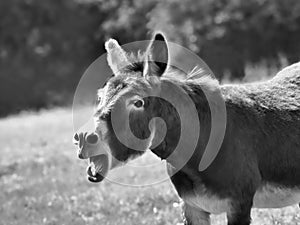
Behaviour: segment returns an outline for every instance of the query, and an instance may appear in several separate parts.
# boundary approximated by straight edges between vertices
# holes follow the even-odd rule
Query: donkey
[[[121,115],[130,113],[130,127],[135,136],[145,140],[139,147],[144,150],[149,149],[160,158],[167,160],[167,171],[174,186],[183,202],[183,209],[184,221],[186,225],[210,225],[210,214],[226,213],[228,225],[249,225],[251,221],[251,208],[279,208],[299,203],[300,197],[300,62],[284,69],[271,79],[263,82],[243,84],[232,84],[220,85],[216,79],[209,77],[200,77],[195,79],[182,71],[174,69],[169,64],[170,57],[166,37],[158,31],[153,37],[146,52],[137,56],[126,53],[120,46],[116,40],[110,39],[105,44],[108,55],[108,62],[114,74],[98,92],[99,102],[94,116],[96,125],[95,133],[75,133],[74,138],[75,144],[79,146],[78,156],[82,159],[89,159],[90,163],[87,170],[88,179],[93,182],[101,182],[110,170],[124,163],[141,155],[145,152],[128,147],[118,139],[113,128],[111,116],[114,110]],[[165,83],[174,83],[184,89],[193,101],[196,107],[201,126],[197,146],[192,156],[180,170],[176,171],[176,157],[171,159],[167,158],[173,153],[180,134],[180,122],[175,109],[162,99],[150,97],[152,92]],[[218,90],[226,105],[227,122],[224,140],[216,157],[205,171],[199,171],[198,167],[211,129],[211,111],[203,89],[210,91],[213,96]],[[160,130],[148,124],[152,117],[161,117],[168,126],[166,136],[159,145],[153,147],[153,142]],[[118,128],[126,136],[126,130],[121,122]],[[97,153],[98,148],[105,149],[102,154]],[[127,143],[136,142],[128,136]]]

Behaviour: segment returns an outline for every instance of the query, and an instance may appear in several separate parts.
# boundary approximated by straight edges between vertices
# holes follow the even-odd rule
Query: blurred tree
[[[66,102],[66,98],[70,99],[76,85],[87,64],[92,61],[96,44],[100,50],[101,42],[97,43],[94,33],[99,25],[100,15],[96,6],[90,5],[86,5],[83,9],[78,4],[71,0],[1,0],[0,5],[0,88],[1,93],[0,98],[0,114],[4,114],[8,112],[15,111],[30,107],[38,108],[46,106],[50,104],[62,104]]]
[[[258,63],[264,60],[271,64],[278,65],[280,57],[286,57],[290,64],[299,60],[300,52],[299,38],[300,32],[300,1],[296,0],[289,0],[285,1],[277,0],[215,0],[211,1],[207,0],[197,1],[187,0],[183,3],[179,0],[163,0],[150,12],[148,27],[151,28],[164,30],[172,40],[184,45],[198,53],[209,65],[220,79],[226,72],[230,73],[232,78],[240,78],[244,77],[244,70],[246,63]]]
[[[37,108],[61,104],[70,103],[77,84],[86,67],[98,56],[104,52],[103,43],[109,37],[115,37],[122,43],[149,38],[149,33],[157,29],[165,31],[170,39],[187,47],[202,57],[214,71],[217,77],[221,78],[228,73],[233,79],[241,79],[244,75],[245,66],[249,63],[256,64],[263,61],[270,65],[279,65],[280,58],[284,57],[291,63],[298,61],[300,53],[300,0],[202,0],[198,1],[190,0],[78,0],[0,0],[0,116],[28,108]]]
[[[160,0],[150,0],[146,1],[138,0],[124,0],[120,1],[116,0],[119,4],[115,11],[110,16],[106,18],[105,22],[103,22],[102,30],[101,31],[105,33],[107,37],[113,37],[118,39],[120,43],[126,43],[130,41],[136,41],[148,39],[151,30],[147,29],[148,17],[146,16],[157,4]]]

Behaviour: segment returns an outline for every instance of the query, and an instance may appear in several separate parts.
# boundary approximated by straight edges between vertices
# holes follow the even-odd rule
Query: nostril
[[[79,153],[78,156],[79,159],[84,159],[83,154],[81,153]]]
[[[95,133],[91,133],[93,134],[89,134],[86,138],[87,143],[92,144],[96,144],[97,143],[99,138],[97,134]]]
[[[76,132],[74,135],[74,139],[77,141],[79,141],[79,136]]]
[[[78,134],[76,132],[73,137],[73,143],[76,145],[78,145],[80,139]]]

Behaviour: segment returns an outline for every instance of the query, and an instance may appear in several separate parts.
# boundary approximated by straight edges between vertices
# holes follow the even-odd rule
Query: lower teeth
[[[102,170],[102,166],[103,165],[99,166],[92,165],[91,168],[92,175],[95,176],[96,176],[98,172],[99,174]]]

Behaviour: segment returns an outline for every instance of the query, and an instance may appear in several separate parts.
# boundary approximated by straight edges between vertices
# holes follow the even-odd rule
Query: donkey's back
[[[300,63],[297,63],[285,68],[281,71],[269,81],[256,87],[261,89],[260,93],[261,97],[260,101],[268,101],[268,107],[275,108],[284,111],[297,113],[296,115],[298,116],[297,120],[299,120],[300,104]]]
[[[256,163],[254,170],[257,170],[261,180],[261,188],[257,192],[253,203],[258,207],[279,207],[291,204],[294,201],[300,201],[300,96],[300,62],[282,70],[276,76],[269,80],[264,82],[252,83],[240,85],[223,85],[221,89],[227,105],[228,127],[229,137],[233,137],[239,141],[226,148],[245,149],[245,155],[248,155],[248,160]],[[255,156],[251,159],[249,156]]]
[[[293,112],[298,112],[299,117],[300,105],[300,62],[285,68],[270,80],[263,82],[251,83],[239,85],[223,85],[222,90],[226,100],[232,101],[237,100],[237,102],[244,100],[242,104],[250,106],[256,106],[256,108],[260,108],[271,109],[281,111],[286,113]]]

